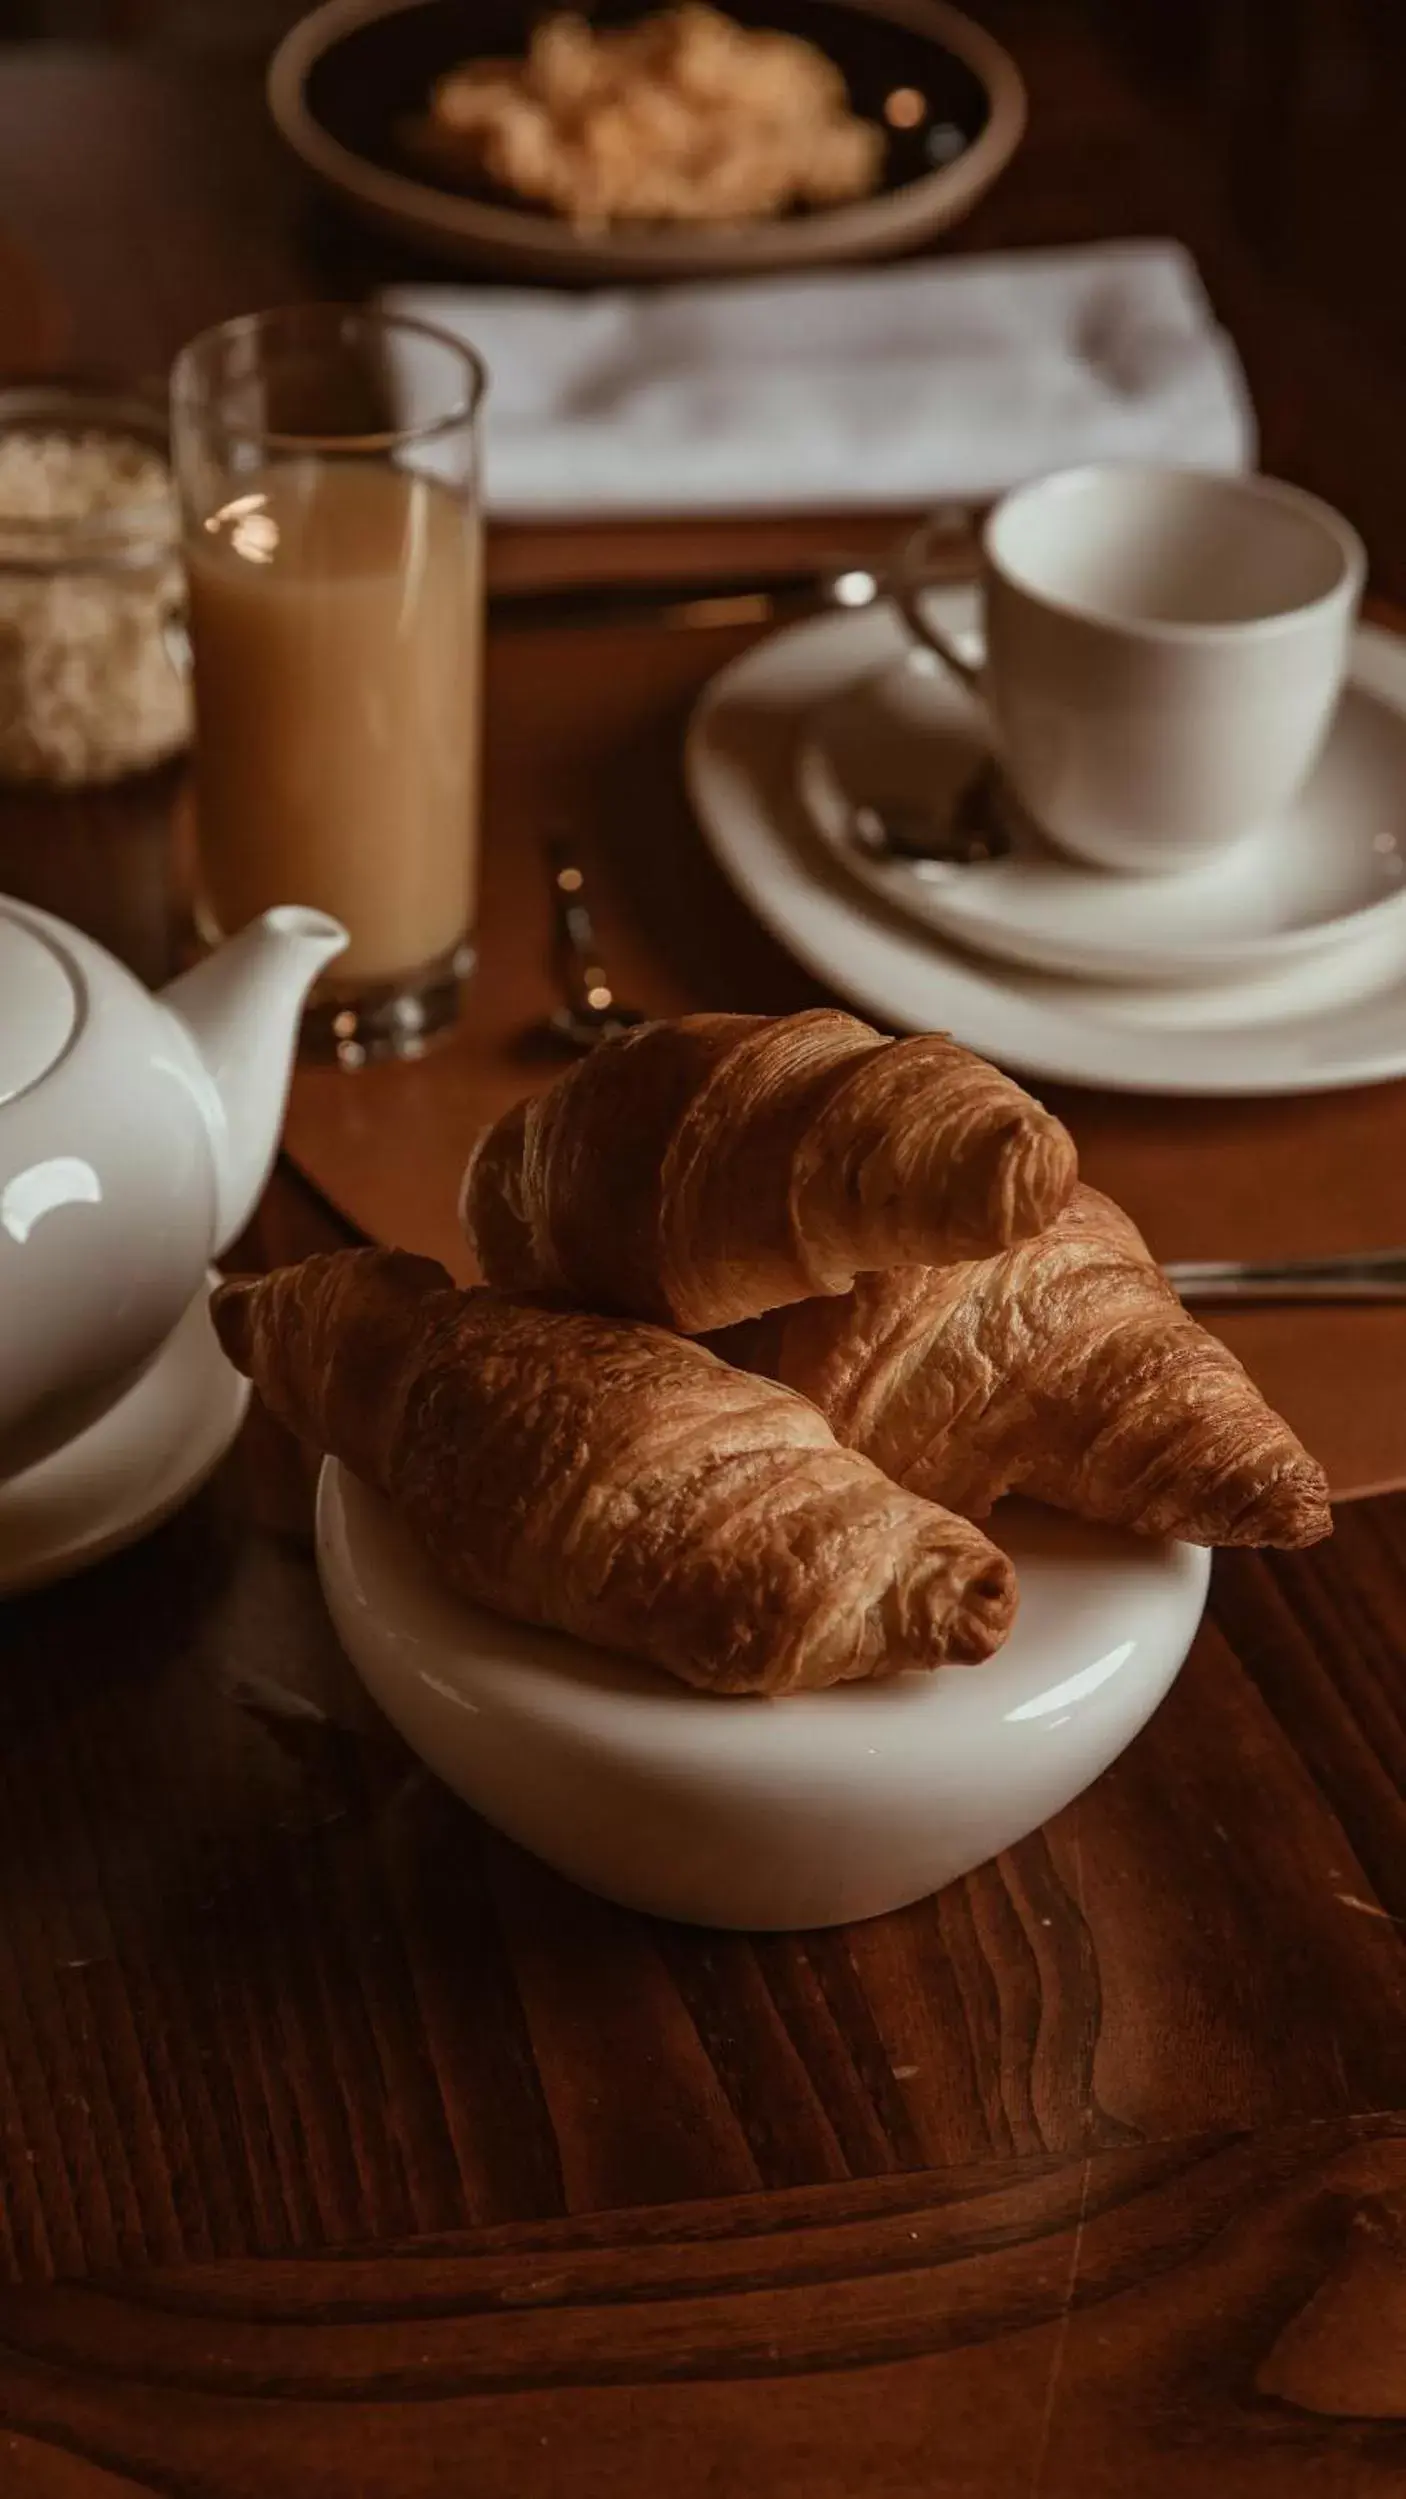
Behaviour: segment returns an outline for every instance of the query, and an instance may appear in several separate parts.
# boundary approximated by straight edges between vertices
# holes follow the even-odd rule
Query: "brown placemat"
[[[25,248],[10,234],[0,229],[0,375],[9,378],[42,370],[60,352],[68,327],[66,310],[58,293]]]
[[[688,817],[678,764],[683,723],[697,690],[749,635],[611,628],[607,631],[506,634],[491,649],[488,680],[489,757],[479,971],[457,1036],[419,1064],[363,1071],[300,1070],[286,1131],[289,1149],[313,1183],[367,1234],[432,1254],[468,1275],[454,1204],[468,1140],[479,1125],[556,1072],[561,1060],[533,1034],[554,1002],[548,959],[549,905],[537,841],[549,822],[578,836],[602,944],[622,994],[655,1014],[706,1007],[790,1011],[825,995],[755,924],[714,867]],[[1187,1103],[1048,1091],[1078,1138],[1086,1176],[1121,1199],[1163,1257],[1295,1255],[1406,1243],[1406,1083],[1270,1103]],[[1211,1313],[1212,1322],[1325,1464],[1339,1498],[1406,1482],[1406,1309],[1296,1309]]]

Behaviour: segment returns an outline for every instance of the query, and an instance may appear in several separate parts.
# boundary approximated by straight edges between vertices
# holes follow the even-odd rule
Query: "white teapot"
[[[71,926],[28,906],[0,897],[0,1482],[31,1466],[93,1422],[131,1388],[202,1287],[207,1265],[233,1242],[254,1210],[276,1155],[302,1004],[318,972],[347,943],[344,929],[322,913],[291,906],[273,909],[154,997],[110,954]]]

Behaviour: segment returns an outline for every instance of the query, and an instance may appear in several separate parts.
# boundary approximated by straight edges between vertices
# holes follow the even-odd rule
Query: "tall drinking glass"
[[[454,1018],[472,955],[476,893],[483,603],[478,421],[485,372],[472,351],[426,324],[375,311],[317,304],[241,318],[196,338],[178,357],[171,386],[173,455],[183,510],[196,713],[195,794],[199,928],[213,943],[279,902],[313,905],[345,923],[350,943],[312,999],[304,1045],[354,1066],[371,1057],[415,1055]]]

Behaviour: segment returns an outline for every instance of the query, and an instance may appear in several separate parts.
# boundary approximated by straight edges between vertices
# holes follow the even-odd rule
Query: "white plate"
[[[437,1582],[387,1505],[332,1460],[320,1477],[316,1534],[322,1583],[341,1639],[372,1695],[429,1767],[501,1829],[575,1880],[629,1906],[696,1923],[771,1930],[822,1926],[877,1914],[924,1896],[1021,1838],[1078,1795],[1132,1739],[1164,1695],[1187,1652],[1204,1606],[1210,1557],[1190,1547],[1144,1542],[1012,1502],[998,1511],[993,1530],[1018,1564],[1022,1602],[1011,1641],[988,1663],[774,1701],[710,1698],[627,1660],[473,1609]]]
[[[797,745],[797,784],[810,821],[842,871],[909,918],[980,952],[1039,970],[1093,978],[1196,982],[1252,974],[1304,958],[1364,932],[1376,915],[1406,912],[1406,707],[1372,687],[1370,647],[1365,683],[1355,670],[1320,764],[1294,806],[1223,859],[1172,875],[1121,877],[1061,857],[1012,809],[1006,819],[1016,847],[1004,858],[965,867],[874,860],[850,836],[854,808],[865,800],[915,805],[942,821],[987,754],[982,708],[927,652],[915,651],[865,674],[813,714]],[[973,592],[958,588],[932,598],[940,622],[959,635],[972,617]]]
[[[1000,1063],[1055,1080],[1125,1091],[1191,1096],[1292,1094],[1381,1081],[1406,1074],[1406,913],[1372,912],[1361,936],[1253,977],[1186,986],[1077,981],[988,963],[945,944],[843,875],[810,825],[796,789],[795,753],[807,719],[866,672],[901,658],[907,642],[893,619],[878,612],[816,619],[757,644],[712,681],[695,710],[685,750],[689,794],[705,835],[724,872],[766,927],[814,974],[891,1029],[945,1029]],[[1363,628],[1355,650],[1354,680],[1386,701],[1406,702],[1406,641]]]
[[[0,1597],[64,1578],[126,1547],[164,1521],[206,1481],[240,1430],[250,1394],[249,1384],[227,1362],[209,1320],[207,1292],[199,1295],[136,1384],[102,1418],[35,1467],[0,1484]]]

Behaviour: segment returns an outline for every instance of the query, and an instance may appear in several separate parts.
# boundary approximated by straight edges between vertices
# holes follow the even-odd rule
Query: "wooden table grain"
[[[586,1897],[489,1831],[422,1772],[361,1697],[323,1613],[309,1551],[307,1463],[258,1415],[211,1486],[147,1543],[83,1578],[0,1610],[0,2278],[0,2492],[4,2499],[531,2499],[671,2488],[683,2499],[765,2489],[800,2499],[1093,2499],[1396,2494],[1406,2485],[1406,1498],[1361,1502],[1310,1555],[1223,1557],[1194,1657],[1152,1726],[1089,1794],[1039,1834],[935,1900],[853,1930],[758,1939],[660,1926]],[[202,320],[375,273],[361,246],[301,199],[240,73],[53,50],[0,57],[0,220],[44,262],[70,304],[77,353],[152,369]],[[1376,347],[1258,265],[1190,132],[1148,112],[1079,12],[1026,3],[987,11],[1023,53],[1036,99],[1031,146],[966,234],[974,244],[1169,229],[1193,242],[1251,358],[1273,462],[1341,497],[1367,525],[1382,585],[1406,592],[1406,384]],[[0,807],[0,882],[82,919],[155,979],[172,944],[171,775],[106,798]],[[499,574],[646,564],[698,535],[499,542]],[[267,1263],[343,1238],[335,1219],[284,1169],[245,1247]]]

